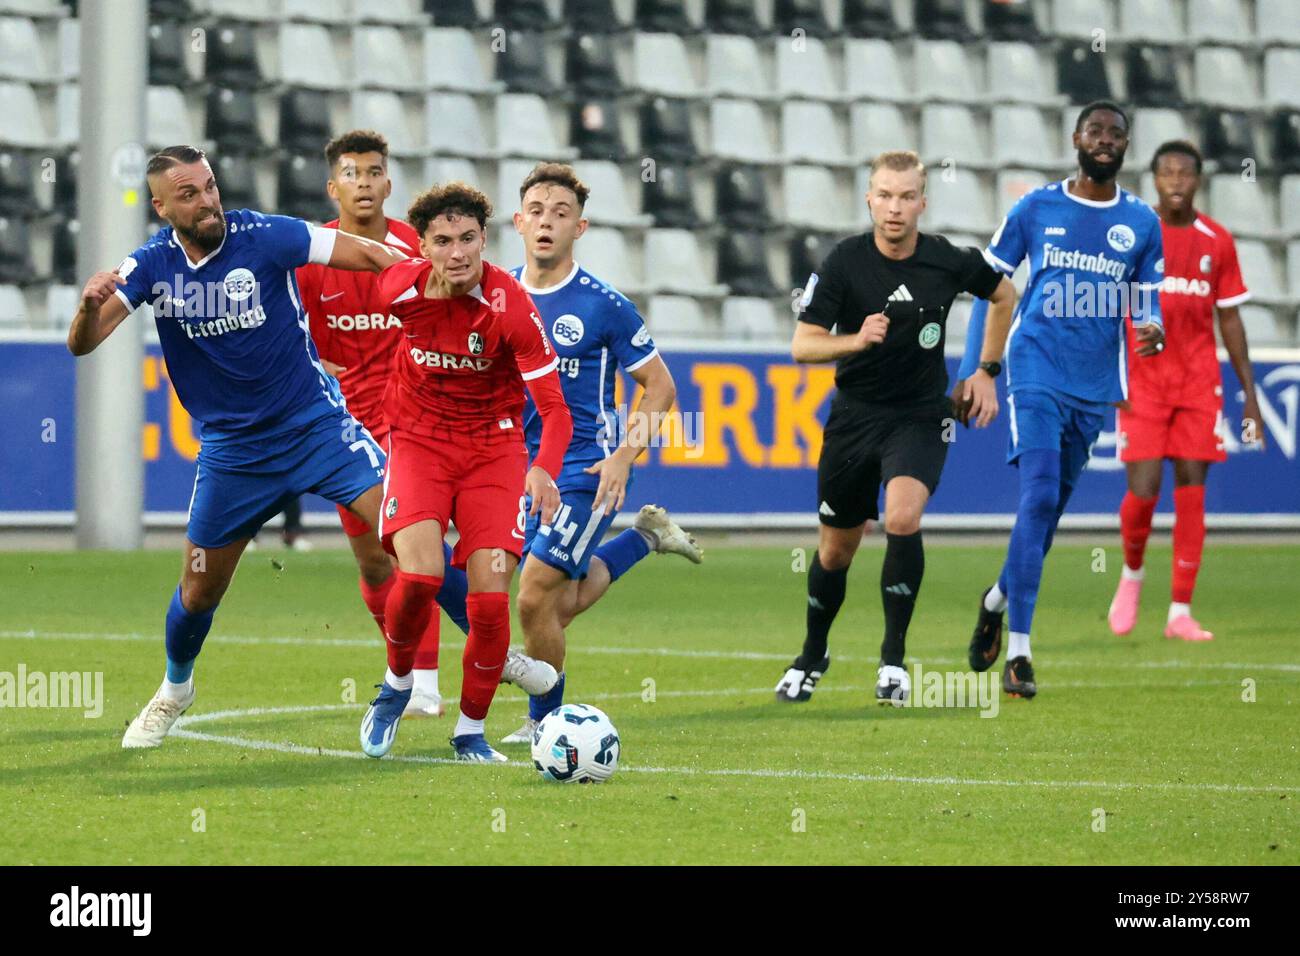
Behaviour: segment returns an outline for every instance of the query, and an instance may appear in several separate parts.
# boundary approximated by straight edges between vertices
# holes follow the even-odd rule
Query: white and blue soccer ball
[[[534,765],[544,778],[551,781],[587,783],[607,780],[616,771],[621,749],[619,734],[607,715],[597,707],[581,704],[565,704],[545,716],[534,731],[531,748]]]

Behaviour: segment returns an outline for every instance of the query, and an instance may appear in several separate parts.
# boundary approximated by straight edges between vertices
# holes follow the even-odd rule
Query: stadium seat
[[[546,0],[510,0],[495,5],[494,14],[506,29],[512,31],[537,32],[544,31],[556,25],[551,16]]]
[[[328,94],[318,90],[288,89],[281,98],[279,112],[278,141],[281,146],[292,151],[319,151],[334,134],[330,116],[330,104]]]
[[[1300,173],[1300,108],[1291,108],[1279,111],[1272,116],[1269,123],[1273,145],[1274,164],[1277,171],[1284,173]]]
[[[954,300],[946,318],[944,337],[946,349],[963,345],[965,342],[973,301],[970,297],[963,295]]]
[[[850,146],[852,158],[859,162],[868,162],[882,151],[898,148],[914,148],[917,144],[916,137],[902,111],[897,105],[886,103],[875,104],[857,103],[850,108]]]
[[[990,97],[999,102],[1013,102],[1037,104],[1058,104],[1062,98],[1055,92],[1054,79],[1044,67],[1037,50],[1031,44],[998,42],[989,44],[986,75],[989,79]]]
[[[1267,243],[1256,240],[1242,239],[1237,241],[1238,257],[1242,275],[1254,301],[1265,303],[1284,301],[1287,297],[1286,289],[1279,277],[1273,256]]]
[[[684,42],[680,36],[663,33],[641,33],[637,32],[633,40],[634,86],[647,93],[683,98],[700,96],[702,86],[694,74]]]
[[[696,28],[688,16],[686,3],[681,0],[636,0],[634,19],[636,30],[651,33],[668,33],[682,35],[696,32]]]
[[[54,206],[56,211],[65,217],[70,217],[76,215],[76,209],[79,175],[80,153],[76,150],[71,150],[65,155],[58,158],[56,162],[56,176],[54,186]]]
[[[1158,195],[1155,188],[1154,175],[1148,171],[1144,171],[1140,174],[1138,187],[1136,191],[1137,195],[1150,205],[1155,206],[1158,202]]]
[[[232,150],[244,152],[261,150],[266,147],[259,127],[255,100],[250,90],[210,86],[208,91],[206,113],[206,137],[218,143],[218,151],[223,153]]]
[[[1093,100],[1111,98],[1111,87],[1106,73],[1103,54],[1093,52],[1088,43],[1063,44],[1057,55],[1057,70],[1058,88],[1073,103],[1083,104]]]
[[[403,218],[416,192],[427,187],[427,183],[422,182],[422,176],[416,176],[417,171],[422,172],[424,160],[412,158],[400,159],[390,155],[387,166],[391,186],[391,190],[386,211],[390,217]]]
[[[431,157],[425,161],[423,180],[426,186],[438,183],[444,183],[456,181],[468,183],[479,183],[479,176],[477,166],[472,160],[456,157]],[[495,205],[505,200],[517,197],[519,183],[515,182],[509,196],[501,195],[492,197]]]
[[[1290,297],[1296,300],[1300,300],[1300,242],[1293,241],[1287,245],[1287,269],[1289,280],[1288,286]]]
[[[317,222],[326,222],[336,217],[337,211],[325,192],[325,184],[329,176],[329,169],[322,154],[318,151],[307,154],[288,154],[280,161],[276,207],[278,212]]]
[[[805,37],[828,37],[832,34],[821,0],[775,0],[773,15],[774,31],[787,38],[798,35]],[[796,35],[795,31],[803,31]]]
[[[1300,46],[1300,7],[1292,0],[1256,0],[1256,23],[1262,40],[1296,46]]]
[[[983,4],[983,13],[985,30],[990,39],[1012,41],[1033,42],[1039,39],[1040,29],[1034,17],[1035,4],[1027,2],[1002,2],[1002,0],[987,0]]]
[[[628,25],[619,14],[618,5],[612,0],[565,0],[564,22],[580,26],[585,30],[598,30],[613,32],[625,29]]]
[[[478,158],[491,155],[493,151],[487,140],[487,135],[477,104],[471,95],[460,93],[443,93],[426,96],[425,124],[427,129],[437,131],[437,135],[432,136],[429,144],[435,153],[465,156]]]
[[[778,317],[777,307],[769,298],[743,297],[736,296],[727,298],[722,305],[721,318],[723,336],[729,340],[748,340],[769,341],[786,338],[792,332]]]
[[[30,323],[27,305],[21,289],[15,284],[0,284],[0,329],[9,330],[26,329]],[[4,263],[0,263],[2,269]]]
[[[25,83],[0,82],[0,115],[6,119],[0,126],[0,144],[24,147],[42,148],[52,145],[53,141],[45,129],[35,92],[31,86]]]
[[[18,217],[0,217],[0,282],[20,284],[29,283],[38,278],[31,254],[32,248],[29,225],[25,219]]]
[[[1280,182],[1279,199],[1281,230],[1287,237],[1292,238],[1300,237],[1300,175],[1291,174],[1283,177]]]
[[[784,98],[816,99],[833,101],[845,99],[841,82],[834,69],[826,48],[821,40],[809,36],[801,40],[798,49],[793,41],[783,40],[776,44],[776,92]]]
[[[351,87],[343,75],[328,28],[318,24],[286,23],[280,27],[279,44],[280,81],[287,85],[314,89],[331,90]]]
[[[74,284],[62,284],[54,283],[47,287],[45,299],[46,322],[48,326],[59,331],[69,330],[73,317],[79,306],[81,295],[81,288]]]
[[[212,164],[224,207],[231,209],[244,208],[259,209],[263,207],[257,194],[256,180],[253,160],[246,155],[231,151],[222,150]],[[323,180],[320,188],[325,189]]]
[[[570,90],[580,94],[615,95],[621,91],[622,83],[616,62],[614,43],[607,34],[589,29],[570,35],[567,46],[566,76]]]
[[[1173,44],[1180,45],[1186,42],[1186,33],[1177,0],[1125,0],[1119,5],[1121,37],[1127,42],[1142,41],[1154,44]]]
[[[966,21],[964,0],[915,0],[914,11],[914,19],[918,32],[926,38],[936,39],[963,40],[975,32]]]
[[[762,99],[771,95],[769,71],[762,63],[757,43],[748,36],[710,34],[706,39],[705,59],[707,64],[708,88],[710,96],[729,96]]]
[[[819,102],[787,101],[781,107],[782,157],[784,162],[808,162],[826,165],[849,165],[844,139],[843,128],[828,104]]]
[[[175,144],[196,142],[198,138],[186,100],[180,89],[173,87],[159,87],[149,86],[146,92],[146,140],[150,146],[160,148]]]
[[[66,17],[58,21],[58,61],[57,76],[61,82],[75,81],[80,74],[80,23],[77,19]]]
[[[52,239],[52,252],[53,278],[57,281],[70,284],[79,282],[77,267],[77,253],[79,241],[80,223],[75,217],[59,220],[55,228]]]
[[[730,159],[760,163],[774,162],[775,157],[764,116],[757,103],[752,101],[718,98],[710,102],[710,119],[712,142],[711,154],[720,159]]]
[[[1245,160],[1256,161],[1260,155],[1257,150],[1250,117],[1247,113],[1233,110],[1210,110],[1205,113],[1202,135],[1202,149],[1205,159],[1240,171]]]
[[[866,216],[864,201],[865,190],[860,190],[847,207],[831,171],[823,167],[791,165],[783,169],[783,193],[785,205],[785,219],[790,225],[834,232],[848,232],[854,229],[857,221]]]
[[[359,26],[351,31],[353,83],[368,88],[412,92],[424,89],[426,85],[423,68],[422,52],[406,41],[412,32],[393,26]]]
[[[207,50],[205,58],[205,76],[208,81],[222,86],[238,88],[255,88],[265,84],[264,72],[257,54],[255,33],[250,23],[218,23],[207,31]]]
[[[383,23],[409,27],[424,25],[427,21],[422,12],[419,0],[384,0],[384,3],[373,3],[357,2],[354,7],[356,19],[362,23]]]
[[[1221,47],[1201,47],[1195,50],[1194,60],[1196,97],[1204,104],[1236,107],[1242,109],[1257,108],[1259,95],[1247,62],[1240,50]]]
[[[989,163],[988,147],[971,110],[962,105],[932,104],[922,108],[920,122],[920,155],[927,164],[957,164],[984,169]]]
[[[57,89],[55,103],[56,141],[63,146],[71,146],[76,144],[80,137],[80,88],[78,84],[61,84]]]
[[[650,298],[648,309],[645,313],[646,323],[652,335],[660,346],[666,340],[707,338],[715,331],[707,321],[700,305],[695,299],[680,295],[657,295]]]
[[[278,4],[271,4],[263,0],[206,0],[207,12],[217,18],[245,22],[264,22],[276,20],[280,17],[281,11]]]
[[[951,176],[931,174],[927,183],[928,205],[922,219],[922,228],[940,232],[954,230],[983,235],[991,234],[996,221],[990,205],[990,197],[977,175],[968,169],[956,168]]]
[[[641,107],[640,118],[641,150],[647,155],[655,157],[657,161],[678,161],[691,162],[699,157],[692,128],[688,101],[659,96],[647,99]]]
[[[1224,224],[1237,235],[1272,237],[1277,233],[1277,219],[1269,187],[1261,180],[1245,181],[1239,173],[1230,173],[1210,177],[1209,201],[1208,208],[1211,216]]]
[[[1055,34],[1063,37],[1092,39],[1096,30],[1100,29],[1108,36],[1115,32],[1115,25],[1110,4],[1096,0],[1053,0],[1052,21],[1052,29]]]
[[[710,280],[703,266],[704,254],[693,231],[684,229],[652,229],[647,232],[645,240],[645,288],[650,291],[667,291],[699,297],[720,297],[726,294],[726,287]]]
[[[577,165],[578,175],[591,191],[583,214],[594,224],[623,227],[648,228],[653,224],[653,217],[636,212],[627,191],[623,171],[615,162],[583,162]],[[639,174],[640,166],[634,167]]]
[[[789,242],[788,253],[791,289],[804,289],[811,274],[820,270],[826,258],[839,240],[839,235],[816,231],[796,232]]]
[[[624,233],[617,229],[605,227],[590,227],[585,234],[578,250],[581,264],[590,272],[623,294],[630,296],[642,290],[642,282],[635,268],[632,255],[628,247]]]
[[[847,39],[844,45],[845,66],[847,82],[846,91],[849,98],[856,100],[877,100],[895,103],[906,103],[915,99],[915,88],[909,68],[897,55],[895,44],[883,39]]]
[[[740,164],[722,164],[715,173],[715,193],[716,219],[730,229],[756,230],[768,228],[773,222],[768,200],[769,193],[763,171],[760,167]]]
[[[992,160],[996,166],[1018,165],[1033,167],[1056,167],[1061,148],[1054,132],[1049,133],[1041,111],[1031,106],[999,106],[993,111],[991,122],[993,151]]]
[[[1287,345],[1289,336],[1278,326],[1271,308],[1247,304],[1240,307],[1239,311],[1249,346],[1274,347]]]
[[[659,162],[656,166],[654,179],[643,181],[642,192],[642,207],[646,213],[652,216],[656,226],[663,228],[693,228],[699,226],[702,216],[697,208],[689,165]]]
[[[1248,44],[1253,38],[1248,16],[1240,0],[1187,0],[1188,38],[1193,44],[1205,42],[1236,44]]]
[[[498,96],[496,100],[496,142],[499,155],[545,156],[560,159],[572,158],[575,154],[572,149],[561,146],[555,136],[546,100],[539,95],[510,93]]]
[[[503,268],[510,269],[525,262],[526,257],[524,241],[510,222],[504,220],[500,226],[489,231],[487,246],[484,253],[488,261]]]
[[[1126,156],[1126,165],[1128,169],[1146,168],[1159,145],[1167,141],[1188,139],[1189,131],[1182,113],[1174,109],[1140,108],[1133,113],[1132,130],[1129,149]]]
[[[20,150],[8,148],[0,148],[0,214],[5,216],[27,214],[31,212],[34,186],[36,179],[35,168],[30,154]]]
[[[928,100],[974,102],[983,99],[982,90],[964,47],[955,41],[938,40],[934,41],[918,41],[915,45],[913,73],[919,99]]]
[[[718,281],[726,285],[733,296],[771,297],[780,294],[781,290],[774,282],[768,265],[764,235],[758,232],[738,232],[728,231],[720,237],[717,250]]]
[[[1046,184],[1050,178],[1043,171],[1010,168],[998,170],[995,183],[995,211],[999,217],[1008,212],[1015,203],[1025,194]],[[988,236],[976,239],[976,244],[983,248]]]
[[[1264,101],[1268,107],[1289,107],[1295,105],[1300,94],[1300,49],[1284,48],[1277,48],[1266,51],[1264,58],[1263,71]]]
[[[398,157],[426,155],[428,151],[418,122],[407,107],[403,97],[395,92],[375,90],[355,90],[351,96],[351,127],[382,130],[388,141],[391,154]]]
[[[187,36],[182,33],[181,26],[177,21],[159,21],[150,23],[148,30],[148,84],[153,85],[181,87],[191,82],[184,60]]]
[[[425,31],[425,83],[430,88],[482,93],[500,92],[505,86],[489,78],[479,55],[475,35],[468,30],[456,27],[433,27]]]
[[[706,0],[705,11],[705,24],[711,39],[716,35],[760,36],[767,31],[759,20],[755,5],[749,0]]]
[[[472,28],[482,24],[476,8],[475,0],[424,0],[424,10],[433,17],[434,25],[438,27]]]
[[[352,23],[352,0],[283,0],[283,19],[287,21],[303,21],[325,23],[343,27]]]
[[[68,8],[62,0],[0,0],[0,9],[7,13],[41,19],[49,19],[66,16]]]
[[[1128,80],[1129,102],[1141,106],[1160,106],[1169,107],[1181,105],[1185,101],[1178,78],[1175,54],[1171,48],[1137,43],[1126,46],[1125,57]]]
[[[570,108],[570,143],[580,157],[617,160],[625,159],[630,153],[623,140],[617,100],[611,97],[581,99],[574,102]]]
[[[497,80],[503,84],[504,88],[513,92],[527,93],[550,92],[554,85],[550,73],[546,53],[546,44],[542,35],[513,31],[506,34],[503,51],[494,56]]]

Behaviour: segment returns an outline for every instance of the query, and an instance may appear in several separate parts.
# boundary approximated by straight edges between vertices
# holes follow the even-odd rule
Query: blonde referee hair
[[[871,161],[869,182],[878,170],[883,169],[902,172],[914,169],[919,171],[922,187],[922,193],[924,193],[927,179],[927,172],[926,167],[916,152],[911,150],[891,150],[879,154]]]

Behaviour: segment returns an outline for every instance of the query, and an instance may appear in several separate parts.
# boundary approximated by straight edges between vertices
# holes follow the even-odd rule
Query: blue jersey
[[[1124,399],[1127,382],[1124,319],[1131,312],[1135,321],[1161,323],[1158,292],[1163,276],[1162,238],[1158,216],[1142,199],[1118,187],[1115,198],[1105,202],[1091,201],[1069,194],[1064,181],[1037,188],[1021,198],[1000,225],[984,254],[990,263],[1010,276],[1023,259],[1029,259],[1029,278],[1011,327],[1005,363],[1009,391],[1046,390],[1087,405]],[[987,304],[978,302],[968,327],[966,359],[959,374],[968,377],[978,363]]]
[[[168,225],[133,253],[117,269],[126,281],[116,292],[131,311],[146,303],[152,304],[168,373],[182,406],[199,424],[204,448],[266,438],[346,408],[335,381],[323,371],[312,342],[296,284],[295,270],[309,261],[329,260],[334,230],[320,230],[301,220],[244,210],[226,211],[227,230],[221,245],[197,263],[191,262]]]
[[[583,469],[609,456],[623,441],[626,417],[614,407],[616,367],[632,372],[658,354],[647,327],[631,301],[575,264],[569,276],[553,287],[539,289],[524,285],[542,318],[559,360],[560,381],[573,419],[573,434],[558,483],[562,488],[598,484],[598,477],[583,474]],[[540,448],[541,420],[529,396],[523,418],[525,439],[531,459]],[[511,272],[523,284],[523,266]]]

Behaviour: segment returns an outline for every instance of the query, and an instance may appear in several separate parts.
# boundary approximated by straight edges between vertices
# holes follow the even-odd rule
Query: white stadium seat
[[[355,17],[362,22],[388,23],[399,25],[414,25],[427,23],[427,18],[421,8],[421,0],[385,0],[381,3],[367,2],[358,2],[354,1]]]
[[[995,221],[988,193],[975,173],[959,167],[948,176],[938,170],[931,171],[927,183],[928,205],[922,219],[922,228],[934,231],[960,230],[980,235],[991,234]]]
[[[583,214],[593,223],[607,225],[644,228],[653,224],[653,217],[638,213],[626,187],[624,175],[618,164],[606,161],[583,160],[577,164],[576,169],[579,177],[591,191]],[[516,196],[519,183],[515,182]]]
[[[814,37],[791,38],[782,36],[776,43],[776,58],[777,92],[782,98],[795,98],[839,100],[844,98],[844,93],[825,46]]]
[[[56,78],[46,62],[39,36],[33,21],[24,17],[0,16],[0,79],[15,79],[37,84],[51,82]]]
[[[644,288],[623,232],[614,228],[594,226],[588,229],[577,248],[576,257],[582,266],[621,293],[630,297]]]
[[[279,36],[279,48],[280,80],[287,85],[314,89],[331,90],[350,87],[342,72],[328,29],[324,25],[288,23],[281,26]]]
[[[66,18],[59,21],[58,30],[58,76],[61,81],[75,81],[80,74],[80,21],[73,18]]]
[[[406,41],[410,32],[393,26],[363,26],[352,30],[353,50],[353,81],[364,87],[414,92],[425,87],[422,58]]]
[[[19,329],[28,326],[29,318],[27,306],[21,289],[15,285],[0,285],[0,328],[7,329]]]
[[[51,137],[44,127],[37,98],[32,87],[27,84],[0,81],[0,116],[4,116],[4,121],[0,126],[0,143],[22,147],[37,148],[52,145]]]
[[[1300,5],[1293,0],[1256,0],[1256,22],[1260,40],[1300,46]]]
[[[1247,12],[1240,0],[1188,0],[1188,39],[1194,44],[1202,42],[1229,43],[1247,43],[1252,37]]]
[[[927,100],[977,102],[984,99],[982,89],[964,46],[955,41],[939,40],[935,41],[917,41],[915,48],[914,74],[918,97]]]
[[[661,94],[674,97],[698,97],[702,88],[695,76],[682,38],[672,34],[636,33],[633,42],[633,51],[635,86],[644,92]]]
[[[945,163],[981,167],[988,166],[989,156],[984,141],[971,110],[962,105],[932,104],[922,107],[920,127],[921,157],[928,165]]]
[[[423,178],[426,185],[456,181],[471,183],[476,183],[480,180],[477,166],[472,160],[455,157],[431,157],[425,161]],[[498,205],[498,197],[493,196],[494,205]]]
[[[1265,242],[1253,240],[1240,240],[1236,242],[1241,272],[1246,285],[1252,294],[1252,299],[1262,302],[1278,301],[1286,298],[1286,289],[1279,277],[1272,253]]]
[[[702,264],[704,257],[694,232],[684,229],[652,229],[647,232],[645,242],[645,278],[644,287],[651,291],[664,291],[703,297],[718,297],[726,294],[728,287],[717,283],[705,273]]]
[[[69,329],[73,317],[79,306],[82,289],[73,285],[51,284],[46,291],[45,304],[47,325],[61,331]]]
[[[1286,48],[1274,48],[1265,53],[1263,69],[1264,102],[1270,107],[1279,108],[1294,107],[1300,99],[1300,49]]]
[[[1210,177],[1209,202],[1210,215],[1236,233],[1248,235],[1269,236],[1277,232],[1277,222],[1268,186],[1262,181],[1244,181],[1240,174],[1230,173]]]
[[[770,71],[764,68],[756,41],[749,37],[714,34],[708,34],[705,54],[708,78],[708,89],[711,96],[733,96],[762,99],[771,95]]]
[[[277,20],[282,14],[279,4],[270,3],[265,0],[206,0],[206,12],[215,19],[225,20],[261,22]]]
[[[1126,167],[1131,169],[1135,166],[1145,167],[1159,146],[1168,140],[1188,139],[1189,131],[1185,119],[1180,111],[1172,109],[1156,108],[1143,108],[1136,111],[1132,118],[1132,130],[1129,148],[1126,155]]]
[[[555,134],[546,100],[538,94],[500,94],[496,100],[496,135],[497,151],[501,155],[547,156],[557,158],[571,158],[576,151],[561,146]]]
[[[791,225],[802,226],[830,232],[847,232],[855,229],[855,218],[866,218],[865,201],[859,197],[865,194],[865,188],[846,205],[831,171],[824,167],[792,165],[783,169],[783,191],[785,203],[785,218]]]
[[[1300,300],[1300,241],[1291,241],[1287,247],[1287,266],[1289,295],[1294,299]]]
[[[393,92],[374,90],[358,90],[353,92],[351,99],[352,123],[354,127],[371,128],[383,131],[389,143],[390,152],[397,157],[420,156],[427,154],[424,138],[415,119],[407,108],[401,95]]]
[[[283,0],[283,18],[287,21],[298,20],[343,25],[351,23],[353,19],[352,0]]]
[[[995,108],[992,115],[991,138],[993,145],[992,159],[995,165],[1056,166],[1054,159],[1060,148],[1053,132],[1049,134],[1041,110],[1031,106],[1000,106]]]
[[[866,99],[893,102],[909,102],[915,99],[915,89],[909,67],[897,54],[894,44],[884,39],[847,39],[845,43],[846,94],[854,100]]]
[[[152,86],[147,88],[146,107],[146,140],[151,147],[161,148],[176,144],[197,142],[198,137],[184,96],[179,88]]]
[[[1287,345],[1287,337],[1279,327],[1270,308],[1247,304],[1239,307],[1240,314],[1249,346],[1272,347]]]
[[[653,337],[660,341],[675,338],[698,338],[706,336],[711,331],[699,303],[693,298],[677,295],[657,295],[652,297],[645,316],[647,326]]]
[[[827,103],[789,100],[781,105],[782,150],[784,162],[809,162],[827,165],[846,165],[849,161],[845,146],[842,126]]]
[[[1025,194],[1044,185],[1049,181],[1049,177],[1041,171],[1018,169],[1000,169],[996,176],[995,193],[995,212],[999,218],[1007,213],[1016,202]],[[984,237],[981,247],[985,244],[988,237]]]
[[[429,88],[484,93],[504,90],[505,85],[488,77],[478,52],[475,35],[466,29],[433,27],[425,31],[425,83]]]
[[[425,126],[430,132],[430,146],[436,153],[475,157],[485,157],[493,154],[478,105],[472,96],[460,93],[429,94],[425,99]]]
[[[1279,199],[1280,215],[1282,231],[1289,237],[1300,237],[1300,175],[1293,174],[1283,177],[1280,184]]]
[[[1119,5],[1121,37],[1125,40],[1142,40],[1163,44],[1180,44],[1186,41],[1186,33],[1177,0],[1125,0]]]
[[[1110,4],[1100,0],[1054,0],[1052,15],[1052,32],[1061,36],[1092,39],[1095,30],[1103,30],[1107,36],[1113,33],[1115,26]]]
[[[1197,98],[1208,104],[1250,109],[1257,108],[1259,96],[1249,65],[1240,50],[1221,47],[1201,47],[1196,50],[1194,60],[1196,77],[1195,84]]]
[[[761,163],[771,163],[776,159],[764,115],[758,104],[752,101],[721,98],[710,101],[710,112],[712,153],[716,158]]]
[[[850,124],[851,156],[857,162],[868,162],[881,152],[891,149],[916,147],[917,140],[902,110],[896,105],[889,103],[857,103],[850,108]]]
[[[727,339],[752,340],[768,340],[784,336],[788,328],[778,318],[777,308],[771,300],[752,297],[728,297],[722,304],[722,333]]]
[[[1063,100],[1056,92],[1054,77],[1044,66],[1036,47],[1026,43],[993,42],[989,44],[986,75],[988,76],[990,97],[999,102],[1058,104]]]

